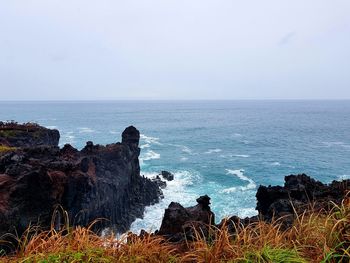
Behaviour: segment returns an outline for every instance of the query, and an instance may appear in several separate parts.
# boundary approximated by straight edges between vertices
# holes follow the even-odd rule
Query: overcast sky
[[[350,0],[209,0],[90,0],[0,0],[0,100],[152,99],[339,99],[350,98]]]

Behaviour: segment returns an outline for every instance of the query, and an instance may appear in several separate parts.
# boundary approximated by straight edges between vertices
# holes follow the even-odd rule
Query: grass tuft
[[[12,147],[1,145],[0,146],[0,153],[3,153],[17,150],[17,149],[16,147]]]
[[[219,229],[209,225],[209,235],[205,235],[199,230],[193,229],[195,241],[186,241],[180,244],[168,242],[161,237],[152,235],[145,235],[141,237],[131,234],[126,234],[117,239],[113,235],[101,237],[91,230],[92,224],[88,227],[70,227],[67,219],[59,231],[53,222],[50,231],[41,231],[35,227],[29,228],[18,241],[18,248],[15,254],[1,257],[0,262],[39,262],[43,263],[66,262],[178,262],[204,262],[212,263],[216,262],[247,263],[259,262],[264,263],[276,263],[283,262],[290,263],[319,262],[350,262],[350,200],[348,195],[340,205],[332,204],[331,211],[316,211],[311,209],[297,216],[293,226],[288,229],[284,229],[280,221],[269,223],[261,221],[252,223],[246,226],[235,224],[235,234],[229,232],[227,227],[228,221]]]

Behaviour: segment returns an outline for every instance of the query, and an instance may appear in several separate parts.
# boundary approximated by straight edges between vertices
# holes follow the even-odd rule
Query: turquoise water
[[[21,122],[34,121],[50,128],[58,128],[61,134],[60,146],[69,143],[81,149],[88,140],[103,144],[120,141],[120,136],[125,127],[133,125],[141,131],[141,155],[140,159],[142,174],[152,176],[163,170],[169,170],[175,174],[175,180],[168,183],[168,187],[164,190],[165,198],[160,203],[146,209],[144,220],[136,220],[131,229],[136,232],[141,228],[153,230],[159,227],[164,209],[172,201],[177,201],[185,205],[195,205],[195,200],[199,195],[208,194],[212,199],[212,206],[218,221],[225,216],[235,214],[242,216],[255,215],[255,195],[257,187],[261,184],[282,184],[285,175],[303,172],[323,182],[350,177],[350,101],[258,101],[142,102],[132,102],[121,102],[0,102],[0,120],[15,120]]]

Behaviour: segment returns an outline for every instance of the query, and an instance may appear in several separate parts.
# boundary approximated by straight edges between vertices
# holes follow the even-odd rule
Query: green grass
[[[106,255],[105,251],[101,248],[97,248],[95,249],[86,250],[80,251],[68,251],[56,253],[48,254],[41,254],[28,257],[23,259],[21,262],[26,263],[67,263],[74,262],[78,263],[93,262],[99,262],[104,263],[114,262],[114,258],[108,255]]]
[[[18,133],[18,131],[10,130],[0,130],[0,137],[9,138],[16,137],[16,136]]]
[[[249,252],[245,255],[245,259],[240,262],[243,263],[306,263],[307,261],[301,257],[300,256],[298,252],[294,249],[288,249],[276,248],[264,247],[263,249],[255,252]]]

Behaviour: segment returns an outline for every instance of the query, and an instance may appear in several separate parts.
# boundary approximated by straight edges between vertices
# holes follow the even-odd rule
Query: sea
[[[173,201],[178,202],[185,206],[195,205],[197,197],[207,194],[211,199],[211,206],[216,215],[217,223],[223,218],[232,215],[243,217],[256,215],[256,192],[259,185],[283,185],[285,175],[305,173],[324,183],[350,178],[350,100],[329,101],[285,100],[243,100],[241,101],[114,101],[24,102],[0,102],[0,121],[13,120],[20,122],[36,122],[46,127],[58,129],[61,135],[60,146],[68,143],[80,149],[90,140],[97,144],[106,144],[120,141],[122,131],[131,124],[140,130],[141,136],[140,144],[141,152],[140,158],[141,174],[148,177],[153,177],[163,170],[169,171],[175,175],[175,179],[167,183],[167,188],[163,190],[164,198],[157,204],[146,208],[144,218],[135,220],[130,229],[136,233],[143,229],[151,231],[159,228],[165,208]]]

